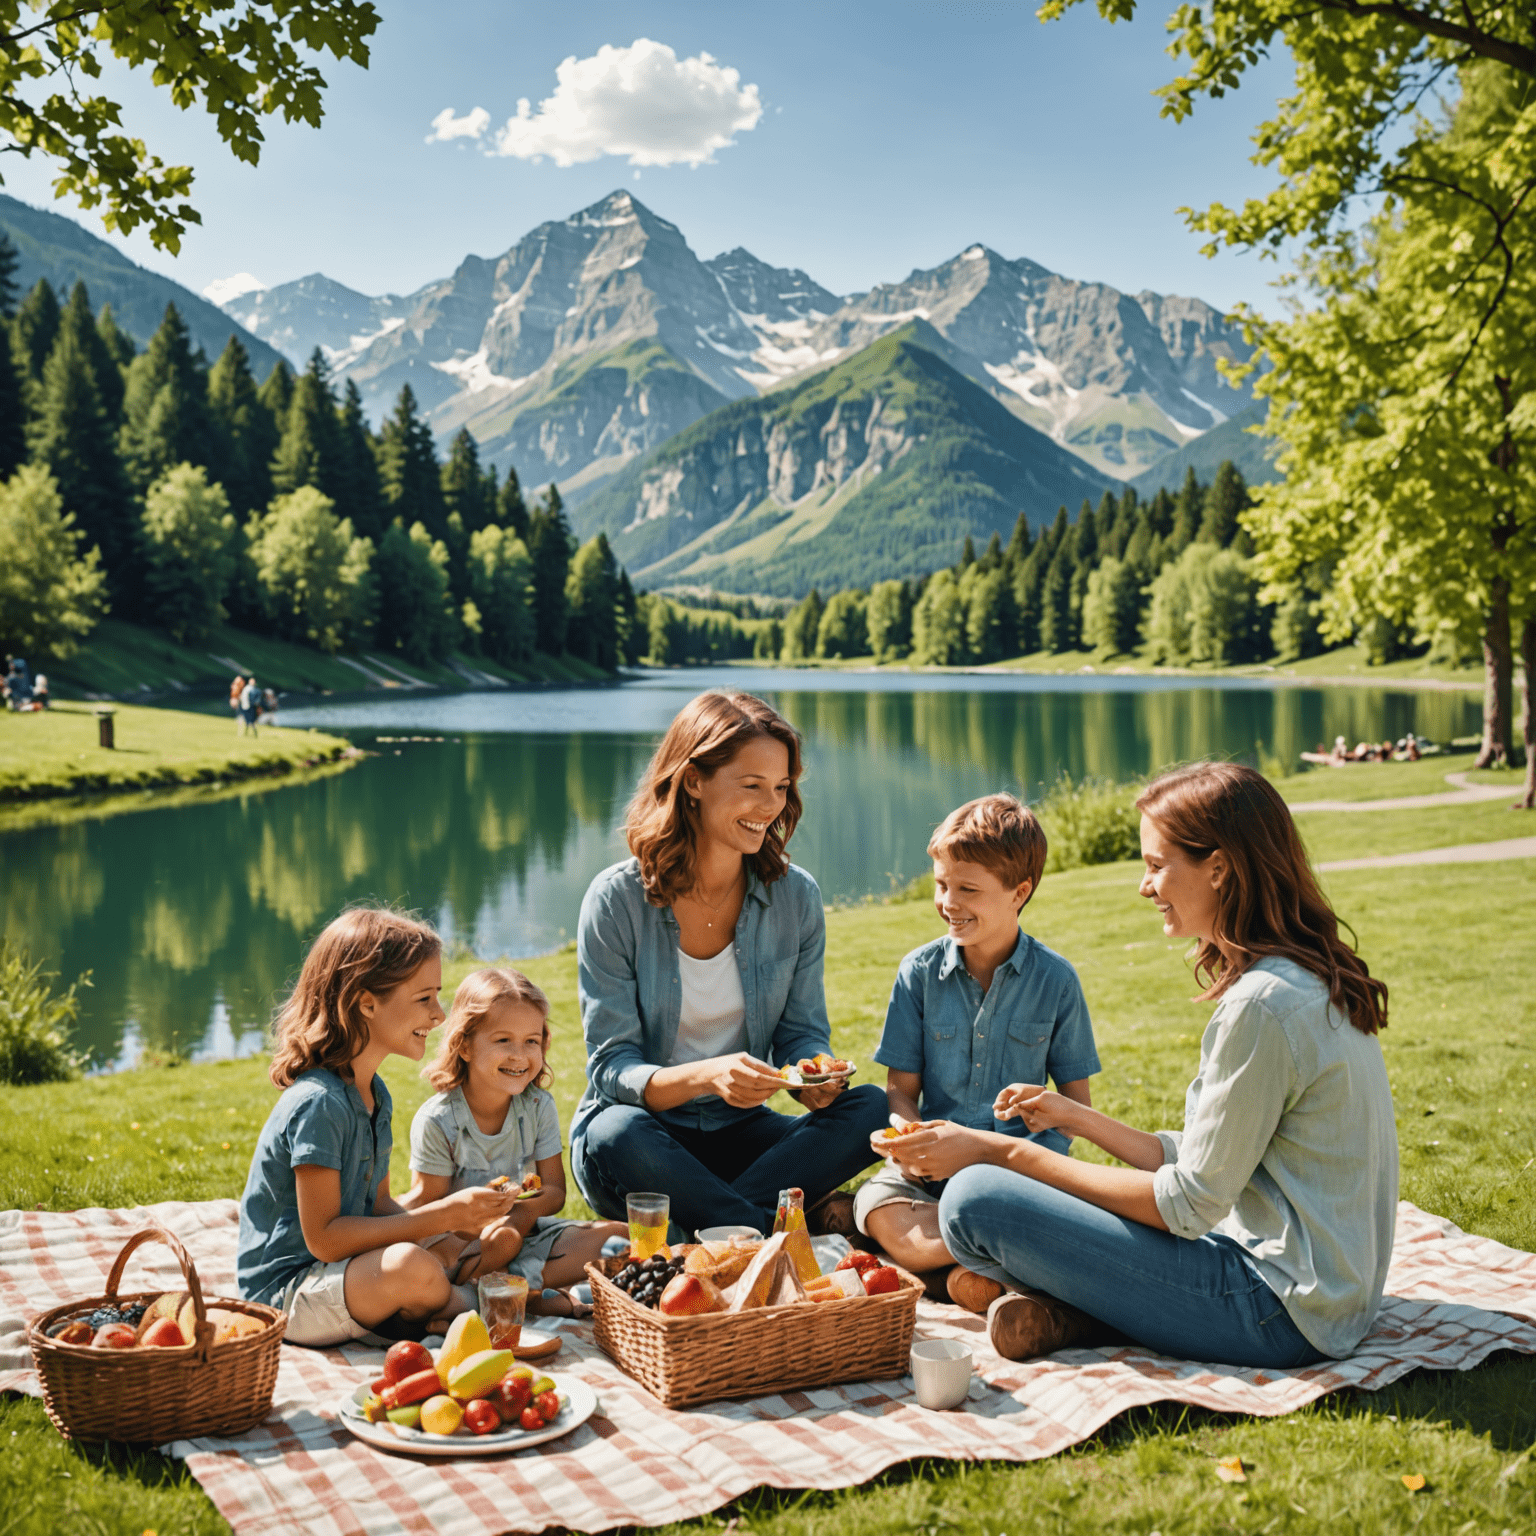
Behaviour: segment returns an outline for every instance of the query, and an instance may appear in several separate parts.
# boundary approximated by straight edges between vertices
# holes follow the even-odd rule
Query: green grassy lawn
[[[122,704],[114,705],[115,748],[100,748],[94,706],[56,701],[49,710],[22,714],[0,713],[0,803],[52,797],[202,784],[237,778],[285,774],[305,766],[338,759],[349,747],[342,739],[315,731],[260,726],[256,735],[239,736],[232,718]]]
[[[780,1536],[888,1532],[1182,1532],[1421,1531],[1439,1536],[1536,1530],[1536,1361],[1505,1356],[1470,1374],[1419,1373],[1385,1393],[1339,1397],[1276,1421],[1236,1419],[1179,1408],[1137,1410],[1065,1456],[1023,1467],[934,1464],[902,1468],[862,1489],[811,1495],[756,1494],[681,1531],[713,1532],[734,1515],[740,1528]],[[1339,872],[1324,879],[1375,971],[1391,983],[1391,1026],[1382,1038],[1397,1103],[1404,1197],[1514,1248],[1536,1248],[1536,947],[1511,931],[1511,917],[1536,903],[1536,864]],[[0,1204],[57,1209],[239,1195],[257,1134],[275,1096],[259,1060],[144,1070],[50,1087],[0,1090]],[[1137,868],[1127,863],[1048,876],[1027,914],[1030,930],[1072,959],[1083,979],[1105,1063],[1094,1101],[1110,1113],[1144,1126],[1178,1125],[1206,1014],[1180,956],[1135,893]],[[224,1529],[215,1510],[176,1465],[142,1453],[81,1453],[60,1443],[33,1401],[0,1402],[0,1530],[15,1531],[205,1532]],[[924,902],[836,910],[828,915],[827,992],[836,1049],[870,1068],[891,976],[901,954],[937,933],[937,919]],[[1429,812],[1315,813],[1303,825],[1319,859],[1431,846],[1442,819],[1452,842],[1526,827],[1498,803]],[[584,1082],[573,955],[569,950],[524,963],[553,1001],[555,1094],[566,1123]],[[412,1064],[395,1060],[385,1070],[396,1104],[394,1182],[406,1181],[406,1126],[427,1091]],[[1213,1458],[1238,1453],[1250,1467],[1246,1486],[1218,1482]],[[1383,767],[1379,793],[1425,792],[1416,768],[1398,781]],[[1399,1479],[1421,1471],[1429,1487],[1410,1495]],[[459,957],[448,966],[449,987],[474,963]]]

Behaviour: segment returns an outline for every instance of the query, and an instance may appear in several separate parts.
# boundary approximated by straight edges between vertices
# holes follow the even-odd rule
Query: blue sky
[[[137,236],[123,243],[132,256],[193,288],[244,270],[272,285],[318,270],[365,292],[408,291],[451,270],[465,254],[497,255],[538,222],[564,216],[622,185],[679,227],[701,257],[741,244],[771,264],[801,267],[833,291],[850,292],[943,261],[976,240],[1079,279],[1265,305],[1275,268],[1248,255],[1203,259],[1176,208],[1257,194],[1271,179],[1249,163],[1248,136],[1289,82],[1280,64],[1263,64],[1234,97],[1203,105],[1181,125],[1160,118],[1153,88],[1171,76],[1161,8],[1112,28],[1086,6],[1047,26],[1035,21],[1032,4],[923,0],[781,0],[773,6],[496,0],[386,0],[369,70],[329,63],[326,122],[318,132],[273,123],[259,168],[237,164],[198,114],[182,114],[144,83],[113,73],[128,125],[167,160],[192,163],[203,221],[172,259]],[[756,120],[702,164],[631,164],[629,155],[604,153],[568,165],[487,152],[522,97],[530,102],[517,153],[556,143],[604,86],[582,65],[589,92],[557,95],[557,68],[566,57],[591,61],[605,47],[629,51],[640,37],[666,46],[683,62],[708,53],[716,64],[691,67],[732,99],[735,121]],[[46,167],[7,160],[5,191],[35,203],[52,203]],[[444,109],[462,123],[478,106],[490,122],[479,138],[426,141]],[[689,130],[647,120],[640,97],[628,101],[627,147]],[[54,204],[100,233],[95,216]]]

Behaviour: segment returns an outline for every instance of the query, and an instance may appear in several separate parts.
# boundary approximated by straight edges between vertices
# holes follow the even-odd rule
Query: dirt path
[[[1475,785],[1468,782],[1466,772],[1445,774],[1445,781],[1455,787],[1453,792],[1438,792],[1393,798],[1361,801],[1337,800],[1316,800],[1292,802],[1290,808],[1293,814],[1310,811],[1357,812],[1417,809],[1427,809],[1485,802],[1509,797],[1512,792],[1519,794],[1519,785]]]
[[[1536,836],[1472,844],[1458,845],[1396,854],[1355,858],[1321,863],[1315,867],[1322,872],[1403,867],[1438,864],[1457,864],[1502,861],[1536,857]]]

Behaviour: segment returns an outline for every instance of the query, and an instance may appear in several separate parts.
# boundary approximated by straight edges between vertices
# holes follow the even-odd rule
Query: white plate
[[[792,1087],[817,1086],[836,1081],[847,1081],[857,1072],[857,1064],[850,1061],[846,1073],[837,1073],[817,1074],[809,1076],[802,1076],[796,1067],[789,1069],[789,1074],[783,1078],[786,1085]]]
[[[363,1383],[337,1403],[336,1412],[342,1424],[357,1437],[381,1450],[437,1457],[484,1456],[519,1451],[561,1437],[587,1421],[597,1409],[596,1393],[586,1382],[572,1376],[549,1373],[562,1400],[562,1412],[539,1432],[508,1426],[487,1435],[475,1435],[462,1428],[452,1436],[437,1435],[387,1422],[371,1423],[362,1414],[361,1405],[369,1395],[368,1383]]]

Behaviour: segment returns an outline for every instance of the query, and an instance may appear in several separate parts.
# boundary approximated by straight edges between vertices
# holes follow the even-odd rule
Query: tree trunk
[[[1536,807],[1536,612],[1524,621],[1521,639],[1521,653],[1524,670],[1524,712],[1523,729],[1525,756],[1525,775],[1523,793],[1515,808],[1531,810]]]
[[[1512,662],[1508,580],[1502,576],[1493,578],[1482,643],[1485,668],[1485,684],[1482,743],[1474,767],[1485,768],[1507,763],[1512,753]]]

